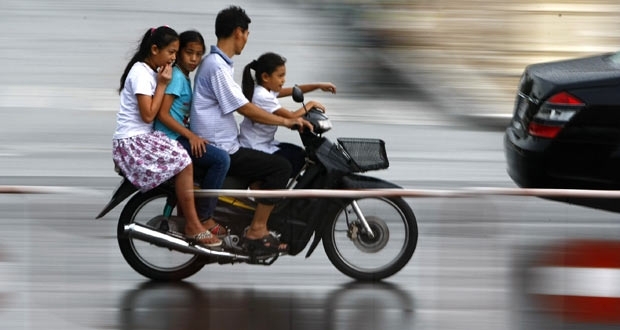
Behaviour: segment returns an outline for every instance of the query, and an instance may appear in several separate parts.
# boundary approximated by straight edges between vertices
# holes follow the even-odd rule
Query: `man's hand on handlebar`
[[[310,131],[311,132],[313,131],[313,127],[311,123],[304,119],[300,117],[298,118],[285,118],[284,125],[285,126],[293,130],[299,130],[300,132],[306,130],[306,129]]]

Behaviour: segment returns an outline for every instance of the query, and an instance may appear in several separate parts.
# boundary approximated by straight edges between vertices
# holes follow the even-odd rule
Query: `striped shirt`
[[[232,154],[240,148],[238,139],[239,129],[234,114],[236,110],[249,102],[242,92],[241,87],[233,80],[234,74],[233,61],[216,46],[211,46],[211,51],[203,60],[195,75],[193,98],[190,113],[190,129],[198,135],[207,140],[212,144]]]

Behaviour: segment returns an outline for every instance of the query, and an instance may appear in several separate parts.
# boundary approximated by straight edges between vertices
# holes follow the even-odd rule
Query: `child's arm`
[[[293,111],[288,110],[284,108],[281,108],[273,112],[275,114],[285,118],[297,118],[302,116],[306,113],[306,109],[317,108],[325,112],[325,107],[318,102],[314,101],[310,101],[306,104],[306,108],[302,107],[297,110]],[[320,89],[324,91],[328,91],[334,94],[336,93],[336,86],[331,83],[327,82],[320,82],[322,83],[317,83],[298,85],[302,92],[305,93]],[[278,95],[278,98],[282,97],[291,96],[293,87],[286,87],[281,89]]]
[[[205,151],[206,153],[206,145],[208,142],[195,134],[171,116],[170,111],[171,108],[176,96],[172,94],[165,94],[163,98],[161,107],[157,115],[157,119],[170,129],[188,139],[190,143],[192,154],[196,157],[200,158]]]
[[[284,126],[290,128],[304,129],[305,127],[312,131],[312,125],[304,119],[300,118],[292,118],[282,117],[261,109],[253,103],[249,102],[237,109],[237,112],[255,122],[270,125]]]
[[[325,112],[325,107],[321,104],[319,102],[313,101],[308,101],[310,102],[306,103],[306,108],[302,107],[297,110],[293,111],[291,111],[285,108],[280,108],[273,112],[275,114],[282,117],[287,118],[297,118],[302,116],[306,113],[306,109],[318,108],[319,109],[324,112]]]
[[[298,85],[298,86],[304,94],[305,93],[320,89],[324,91],[330,92],[335,95],[336,91],[336,86],[329,82],[321,82],[317,83]],[[292,95],[292,87],[283,87],[279,93],[278,97],[284,97]]]

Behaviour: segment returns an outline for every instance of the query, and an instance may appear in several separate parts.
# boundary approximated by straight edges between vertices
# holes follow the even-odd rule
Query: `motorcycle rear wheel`
[[[175,205],[170,205],[169,196],[166,192],[156,189],[143,193],[138,193],[131,198],[123,209],[118,222],[117,233],[118,242],[122,255],[130,266],[136,271],[147,278],[158,281],[180,281],[195,274],[204,267],[204,263],[200,261],[198,256],[179,252],[157,246],[144,241],[128,237],[124,232],[124,226],[133,223],[151,227],[148,222],[158,216],[170,216]]]
[[[418,236],[418,230],[415,215],[407,203],[401,198],[379,198],[364,198],[356,200],[371,229],[375,235],[371,238],[365,230],[349,203],[339,210],[324,233],[322,238],[325,251],[332,264],[344,274],[358,280],[367,281],[378,281],[393,275],[399,271],[408,263],[416,248]]]

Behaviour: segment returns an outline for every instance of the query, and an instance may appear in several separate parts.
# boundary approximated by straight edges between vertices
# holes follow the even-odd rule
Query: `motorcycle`
[[[411,258],[417,245],[418,231],[415,214],[402,197],[323,197],[283,198],[273,210],[268,223],[270,229],[281,241],[288,244],[288,252],[250,251],[243,246],[244,229],[251,223],[255,205],[254,199],[250,197],[219,196],[214,218],[228,230],[228,235],[223,238],[224,244],[220,247],[209,248],[189,241],[183,236],[185,219],[176,212],[177,200],[173,182],[167,182],[147,192],[139,192],[124,176],[111,199],[97,217],[102,217],[126,199],[130,198],[121,211],[117,228],[117,239],[122,254],[126,261],[135,271],[152,280],[177,281],[193,275],[209,264],[226,264],[243,263],[259,265],[271,265],[282,255],[295,256],[307,248],[306,258],[310,256],[321,241],[329,261],[342,273],[357,280],[376,281],[389,277],[401,270]],[[339,138],[334,143],[322,135],[333,127],[328,117],[320,110],[312,108],[303,117],[313,125],[313,131],[304,130],[299,133],[306,152],[306,163],[299,173],[291,179],[287,188],[294,191],[309,189],[332,189],[345,190],[401,188],[395,184],[358,173],[387,168],[389,165],[384,140],[364,138]],[[251,183],[227,176],[222,189],[247,189]],[[298,87],[293,87],[293,99],[305,107],[303,93]]]

